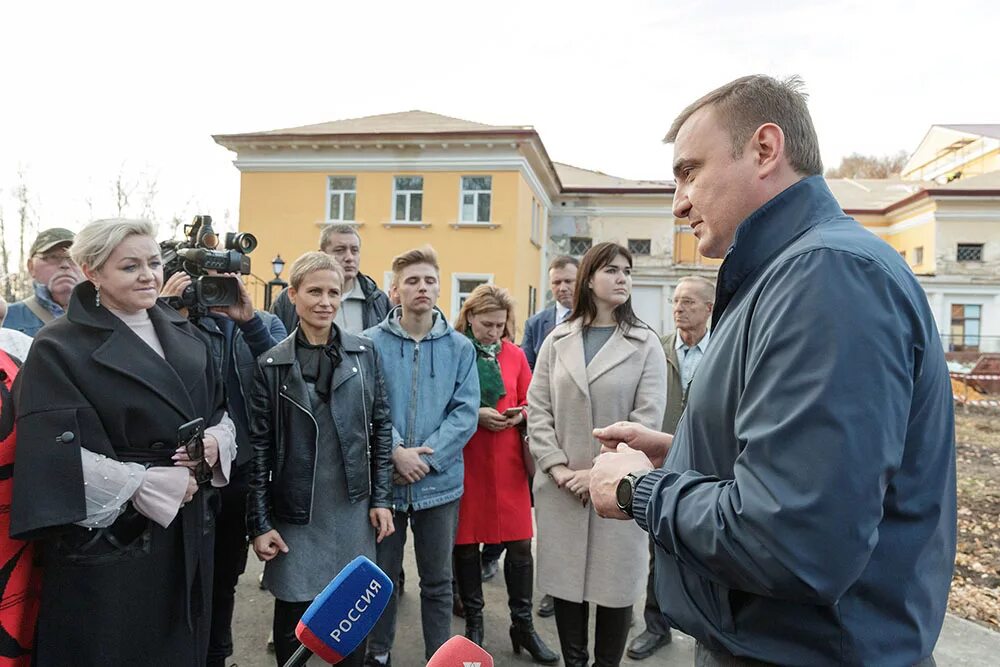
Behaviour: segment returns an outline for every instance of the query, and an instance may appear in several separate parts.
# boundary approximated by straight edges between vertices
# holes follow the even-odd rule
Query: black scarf
[[[340,363],[342,359],[339,343],[338,328],[332,325],[329,341],[325,344],[318,345],[309,343],[301,328],[299,328],[296,337],[296,358],[299,364],[303,378],[306,382],[314,383],[316,392],[323,403],[329,403],[333,376],[334,371]]]

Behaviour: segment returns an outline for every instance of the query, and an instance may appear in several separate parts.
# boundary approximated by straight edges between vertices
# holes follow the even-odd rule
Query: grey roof
[[[409,111],[338,120],[309,125],[235,135],[243,137],[256,136],[264,137],[275,136],[305,136],[312,137],[346,135],[386,134],[420,134],[521,132],[534,130],[529,126],[504,126],[479,123],[418,110]]]
[[[634,180],[608,175],[598,171],[584,169],[563,163],[553,162],[554,167],[558,175],[563,188],[567,190],[584,190],[588,189],[619,190],[625,191],[632,190],[648,191],[652,189],[661,189],[672,192],[674,188],[674,182],[667,180]]]
[[[940,124],[936,126],[965,133],[972,134],[994,138],[1000,138],[1000,124]]]

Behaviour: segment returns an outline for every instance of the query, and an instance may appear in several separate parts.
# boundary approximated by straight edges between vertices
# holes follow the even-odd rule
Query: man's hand
[[[386,508],[373,508],[369,510],[370,523],[376,530],[376,540],[378,544],[385,538],[393,534],[395,530],[394,526],[394,522],[391,510]]]
[[[415,483],[426,476],[430,471],[430,466],[422,459],[421,454],[432,454],[434,450],[425,446],[410,448],[399,446],[392,452],[392,460],[396,469],[396,472],[405,484]]]
[[[259,560],[264,561],[268,561],[272,559],[280,553],[288,553],[289,549],[281,537],[277,530],[273,529],[263,534],[258,536],[253,539],[253,549]]]
[[[628,516],[618,508],[616,492],[618,484],[628,473],[644,473],[653,469],[653,465],[644,453],[621,443],[614,452],[606,452],[599,455],[596,459],[590,475],[590,495],[599,517],[629,520]]]
[[[239,274],[233,273],[220,274],[221,275],[235,278],[239,286],[240,295],[237,303],[229,306],[219,306],[211,308],[211,312],[223,315],[231,319],[238,324],[243,324],[252,319],[255,313],[252,301],[248,291]]]
[[[593,434],[602,444],[602,452],[616,452],[620,442],[626,444],[629,448],[643,452],[648,458],[654,467],[661,467],[672,445],[673,435],[653,430],[637,423],[620,421],[603,428],[594,429]]]
[[[591,469],[572,471],[572,476],[566,482],[564,487],[578,497],[585,506],[590,498],[590,493],[589,489],[591,476]]]
[[[190,276],[183,271],[179,271],[174,274],[166,281],[161,289],[160,297],[180,297],[185,289],[190,285],[192,281]]]
[[[494,432],[502,431],[508,427],[508,421],[506,417],[493,408],[485,407],[479,408],[479,426]]]

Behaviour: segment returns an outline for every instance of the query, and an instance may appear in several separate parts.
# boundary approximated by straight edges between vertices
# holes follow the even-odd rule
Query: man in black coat
[[[391,308],[389,299],[372,278],[360,273],[361,241],[356,229],[350,225],[325,226],[320,236],[320,250],[334,257],[344,270],[344,282],[341,305],[335,320],[338,326],[349,333],[358,334],[380,323]],[[298,317],[285,289],[279,294],[272,305],[271,310],[282,322],[289,333],[298,326]]]

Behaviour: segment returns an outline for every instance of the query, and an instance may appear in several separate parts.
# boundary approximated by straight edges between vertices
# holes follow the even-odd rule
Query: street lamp
[[[266,287],[264,305],[264,310],[270,310],[273,298],[274,288],[278,287],[279,291],[287,287],[287,283],[279,277],[284,268],[285,262],[279,254],[271,261],[274,278],[266,283]]]

